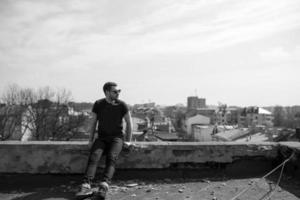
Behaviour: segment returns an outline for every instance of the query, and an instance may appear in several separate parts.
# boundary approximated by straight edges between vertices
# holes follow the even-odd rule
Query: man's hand
[[[126,141],[123,143],[123,147],[128,150],[132,151],[137,147],[134,143]]]
[[[125,141],[123,145],[125,149],[126,148],[129,148],[131,144],[131,142]]]

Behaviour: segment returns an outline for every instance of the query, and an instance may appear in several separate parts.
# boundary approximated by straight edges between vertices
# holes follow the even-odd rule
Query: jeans
[[[104,182],[110,183],[111,180],[115,171],[115,167],[117,159],[122,149],[123,145],[123,139],[118,137],[115,137],[111,138],[100,138],[96,139],[92,146],[88,160],[88,162],[85,174],[85,182],[89,182],[90,183],[94,178],[96,174],[97,167],[102,155],[105,154],[106,156],[106,161],[102,179],[101,181],[106,181]]]

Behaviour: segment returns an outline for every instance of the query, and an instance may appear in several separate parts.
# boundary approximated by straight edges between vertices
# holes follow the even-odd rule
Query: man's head
[[[105,96],[111,100],[115,100],[118,99],[119,95],[119,94],[121,90],[117,89],[117,84],[113,82],[106,82],[103,87],[103,89]]]

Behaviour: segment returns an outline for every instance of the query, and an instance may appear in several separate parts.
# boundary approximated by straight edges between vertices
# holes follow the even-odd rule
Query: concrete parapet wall
[[[175,164],[178,165],[185,163],[197,164],[214,162],[219,163],[231,163],[237,160],[244,159],[252,159],[261,158],[267,160],[277,158],[279,145],[280,144],[267,142],[257,143],[205,142],[146,142],[137,142],[130,148],[123,150],[118,161],[118,168],[125,169],[161,169],[168,168]],[[0,142],[0,173],[83,173],[85,169],[89,152],[87,146],[87,142],[10,142]]]

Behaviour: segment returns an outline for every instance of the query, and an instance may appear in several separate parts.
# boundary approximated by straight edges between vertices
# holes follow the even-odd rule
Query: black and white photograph
[[[300,0],[106,0],[0,0],[0,200],[295,200],[300,199]]]

